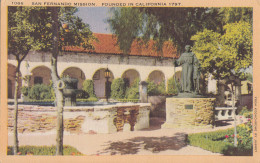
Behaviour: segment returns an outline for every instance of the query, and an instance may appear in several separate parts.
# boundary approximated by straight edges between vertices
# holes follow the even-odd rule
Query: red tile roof
[[[94,33],[94,36],[99,40],[92,43],[94,44],[95,50],[84,50],[83,48],[79,47],[65,47],[65,51],[80,52],[85,52],[101,54],[123,54],[122,49],[121,51],[119,47],[117,44],[117,39],[114,35],[110,34],[106,34]],[[147,45],[142,44],[142,45],[135,41],[132,43],[131,48],[129,55],[138,56],[153,56],[153,57],[157,56],[161,56],[169,58],[174,58],[178,57],[177,51],[172,42],[168,41],[164,43],[162,53],[163,51],[163,55],[160,54],[155,48],[155,41],[151,40],[152,41],[149,41]]]

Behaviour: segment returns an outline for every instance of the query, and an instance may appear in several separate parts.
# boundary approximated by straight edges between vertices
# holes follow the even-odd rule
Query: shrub
[[[163,81],[157,85],[157,88],[160,95],[166,94],[165,81]]]
[[[111,97],[115,99],[123,99],[125,95],[126,88],[125,87],[124,79],[122,78],[116,78],[118,79],[114,79],[111,86]]]
[[[244,113],[251,112],[246,108],[248,107],[244,106],[239,113],[239,115],[243,115]]]
[[[29,92],[29,98],[32,99],[38,100],[51,99],[53,98],[52,87],[47,85],[41,84],[37,84],[33,86],[32,86]]]
[[[163,80],[161,83],[157,84],[155,84],[154,81],[150,81],[148,78],[147,84],[148,82],[147,91],[148,95],[152,96],[155,95],[162,95],[166,93],[165,88],[164,82],[165,83]]]
[[[21,88],[21,92],[24,96],[28,96],[30,87],[24,86]]]
[[[85,98],[83,99],[77,98],[76,101],[79,102],[94,102],[98,101],[98,98],[94,97],[90,97],[86,99]]]
[[[56,153],[56,147],[54,146],[21,146],[20,145],[19,150],[20,155],[55,155]],[[64,145],[63,151],[64,155],[83,155],[83,154],[79,152],[76,148],[69,146]],[[8,149],[7,154],[9,155],[13,155],[13,147],[8,146]]]
[[[252,110],[251,112],[247,112],[242,115],[246,118],[252,118],[253,116]]]
[[[252,118],[253,116],[253,115],[252,111],[248,110],[246,106],[245,105],[239,113],[239,115],[242,115],[247,118]]]
[[[126,89],[126,93],[125,97],[128,99],[139,99],[139,84],[140,80],[139,78],[135,80],[132,86]]]
[[[82,88],[85,93],[85,98],[92,97],[96,97],[95,93],[94,92],[94,84],[92,80],[85,80],[83,83],[83,88]]]
[[[168,88],[167,93],[170,94],[178,94],[179,90],[180,90],[180,86],[179,82],[176,81],[176,83],[173,77],[171,77],[168,81]]]
[[[148,95],[151,95],[149,96],[154,95],[159,95],[159,92],[157,86],[154,82],[155,81],[150,81],[148,78],[147,83],[148,83],[147,90]]]

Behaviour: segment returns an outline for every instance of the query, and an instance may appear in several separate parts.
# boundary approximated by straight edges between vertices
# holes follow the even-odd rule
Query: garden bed
[[[252,127],[252,121],[250,118],[249,121],[240,125],[237,126],[237,147],[234,146],[234,128],[223,130],[216,131],[212,132],[199,133],[191,134],[188,135],[188,144],[205,149],[206,150],[211,151],[215,153],[219,153],[230,156],[252,156],[253,154],[253,148]]]

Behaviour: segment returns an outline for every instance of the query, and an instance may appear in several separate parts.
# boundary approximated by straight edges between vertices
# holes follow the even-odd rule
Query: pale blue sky
[[[82,21],[90,25],[91,31],[95,33],[113,33],[109,30],[109,26],[106,22],[105,24],[105,20],[109,17],[108,12],[110,8],[106,7],[78,7],[79,11],[77,13],[78,16],[84,20]]]

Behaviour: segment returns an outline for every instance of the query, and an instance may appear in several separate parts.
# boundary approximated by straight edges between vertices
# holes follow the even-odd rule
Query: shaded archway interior
[[[69,77],[78,79],[78,89],[82,89],[84,80],[86,79],[84,72],[79,68],[75,67],[71,67],[67,68],[67,69],[63,71],[62,76],[64,77],[69,76]]]
[[[134,69],[128,69],[130,70],[126,70],[123,74],[122,77],[124,80],[127,87],[131,87],[136,80],[139,79],[140,79],[140,77],[139,72]]]
[[[94,74],[92,78],[93,80],[94,85],[94,89],[95,95],[99,98],[105,98],[105,83],[106,85],[105,70],[107,69],[103,68],[98,70],[97,70]],[[109,69],[111,75],[108,81],[109,81],[109,85],[111,85],[112,81],[113,81],[114,77],[113,73]]]
[[[42,84],[49,85],[51,81],[51,71],[48,67],[44,66],[39,66],[35,68],[31,71],[30,86],[37,84]]]
[[[149,75],[148,79],[151,81],[152,81],[156,84],[159,84],[165,81],[165,77],[164,73],[158,70],[154,70],[156,71],[152,71]]]

